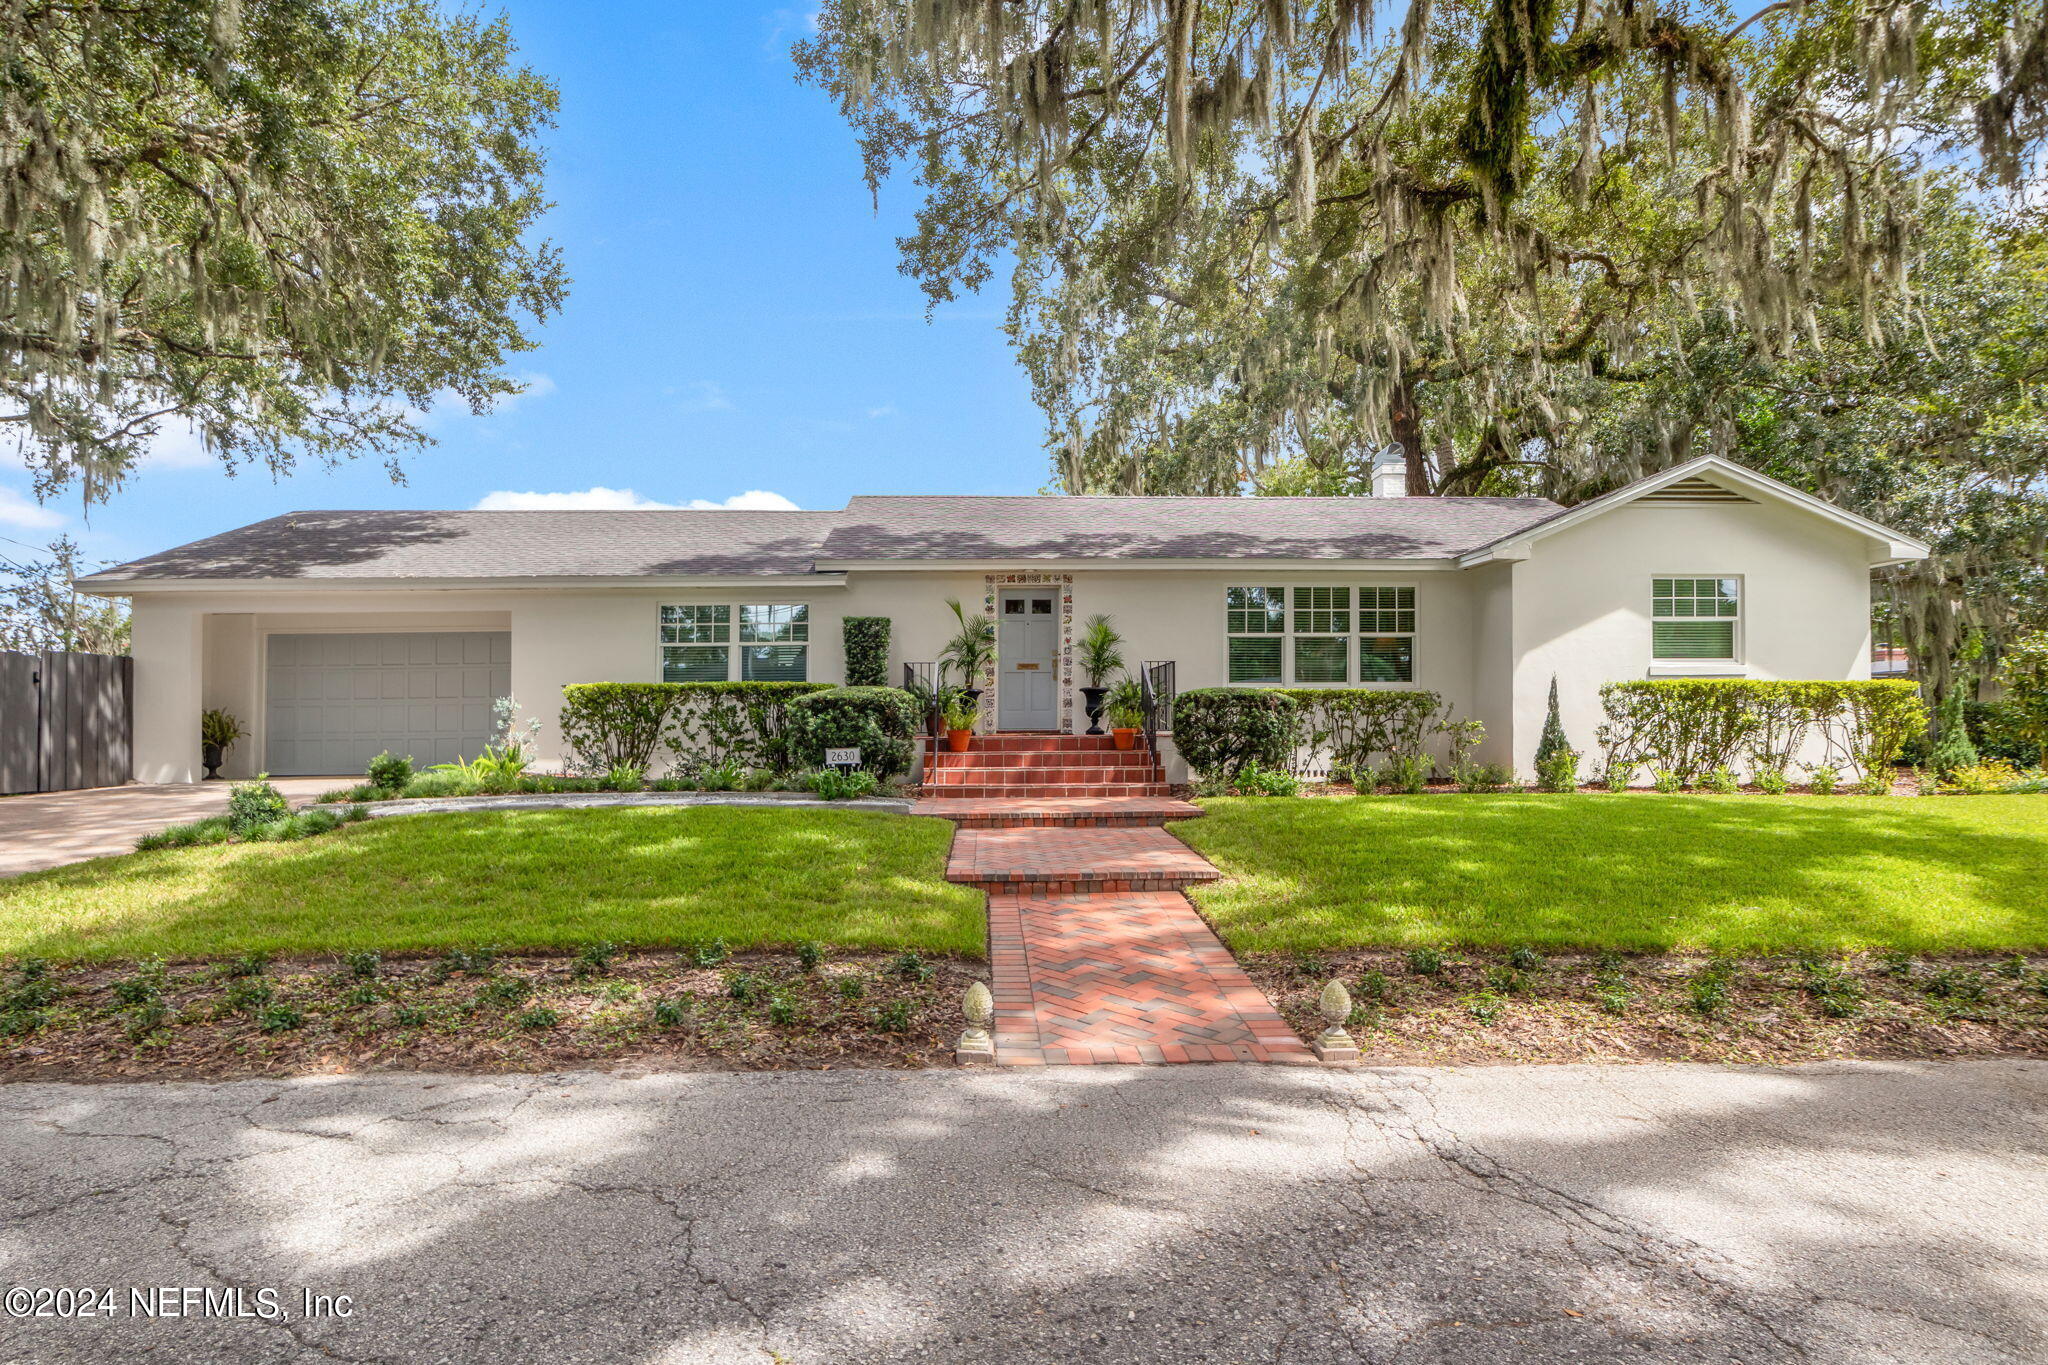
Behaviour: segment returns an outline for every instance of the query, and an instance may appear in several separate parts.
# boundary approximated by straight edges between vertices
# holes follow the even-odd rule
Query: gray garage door
[[[337,775],[362,773],[370,759],[382,751],[411,756],[419,766],[475,756],[493,736],[493,701],[509,693],[510,632],[448,632],[389,634],[274,634],[267,637],[266,769],[274,775]]]

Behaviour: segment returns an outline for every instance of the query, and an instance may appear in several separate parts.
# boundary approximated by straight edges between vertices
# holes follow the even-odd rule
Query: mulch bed
[[[1418,973],[1403,952],[1359,951],[1315,955],[1247,954],[1244,966],[1301,1035],[1309,1039],[1323,1027],[1315,1006],[1325,980],[1344,979],[1356,1006],[1351,1028],[1369,1065],[1659,1061],[1783,1063],[1852,1058],[1878,1059],[2048,1056],[2048,960],[1971,957],[1912,959],[1861,954],[1822,961],[1787,958],[1717,960],[1699,956],[1555,956],[1528,970],[1511,967],[1506,953],[1450,953],[1438,974]],[[1697,984],[1704,975],[1719,979],[1719,988]]]
[[[867,953],[830,954],[811,971],[791,952],[748,952],[699,966],[695,951],[622,955],[601,968],[568,956],[509,956],[490,961],[421,958],[358,964],[330,959],[272,963],[240,976],[251,964],[173,964],[154,973],[133,963],[52,967],[32,980],[11,964],[0,976],[0,1080],[216,1079],[397,1069],[466,1072],[530,1072],[577,1068],[687,1070],[950,1066],[965,985],[984,974],[975,965],[946,959]]]

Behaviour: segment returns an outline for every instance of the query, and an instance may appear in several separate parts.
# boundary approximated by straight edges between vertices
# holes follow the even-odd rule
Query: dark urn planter
[[[1103,733],[1100,722],[1103,711],[1104,699],[1109,689],[1101,686],[1083,686],[1080,690],[1084,703],[1085,712],[1090,723],[1086,733],[1090,735],[1099,735]]]
[[[224,751],[221,745],[209,743],[202,743],[202,762],[205,769],[205,780],[219,780],[218,770],[224,759]]]

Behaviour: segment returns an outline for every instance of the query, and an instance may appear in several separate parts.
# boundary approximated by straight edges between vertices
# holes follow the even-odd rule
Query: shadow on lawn
[[[1233,878],[1196,897],[1245,948],[1449,942],[1488,945],[1516,942],[1654,950],[1681,946],[1737,951],[1884,946],[1993,950],[2048,945],[2048,907],[2040,890],[2048,856],[2048,803],[2021,807],[2026,798],[1986,798],[1996,819],[1979,819],[1944,800],[1719,798],[1633,795],[1560,797],[1455,795],[1212,804],[1212,814],[1179,830]],[[1314,943],[1291,941],[1290,929],[1313,930]]]
[[[942,880],[949,831],[933,822],[870,812],[790,812],[682,808],[598,812],[584,811],[424,815],[376,821],[298,843],[138,855],[55,870],[0,887],[0,925],[13,918],[3,951],[46,956],[214,955],[255,950],[298,953],[368,948],[404,952],[463,944],[546,950],[604,939],[655,947],[723,937],[733,946],[788,945],[808,939],[841,946],[981,952],[983,929],[979,896]],[[48,921],[23,924],[39,904],[54,908]]]

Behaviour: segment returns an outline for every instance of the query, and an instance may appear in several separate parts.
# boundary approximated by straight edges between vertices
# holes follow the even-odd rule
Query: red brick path
[[[1214,867],[1161,827],[1166,819],[1200,815],[1199,808],[1150,794],[1072,799],[925,800],[914,811],[958,821],[947,877],[988,889],[997,1062],[1012,1065],[1225,1061],[1314,1064],[1312,1055],[1177,888],[1220,876]]]

